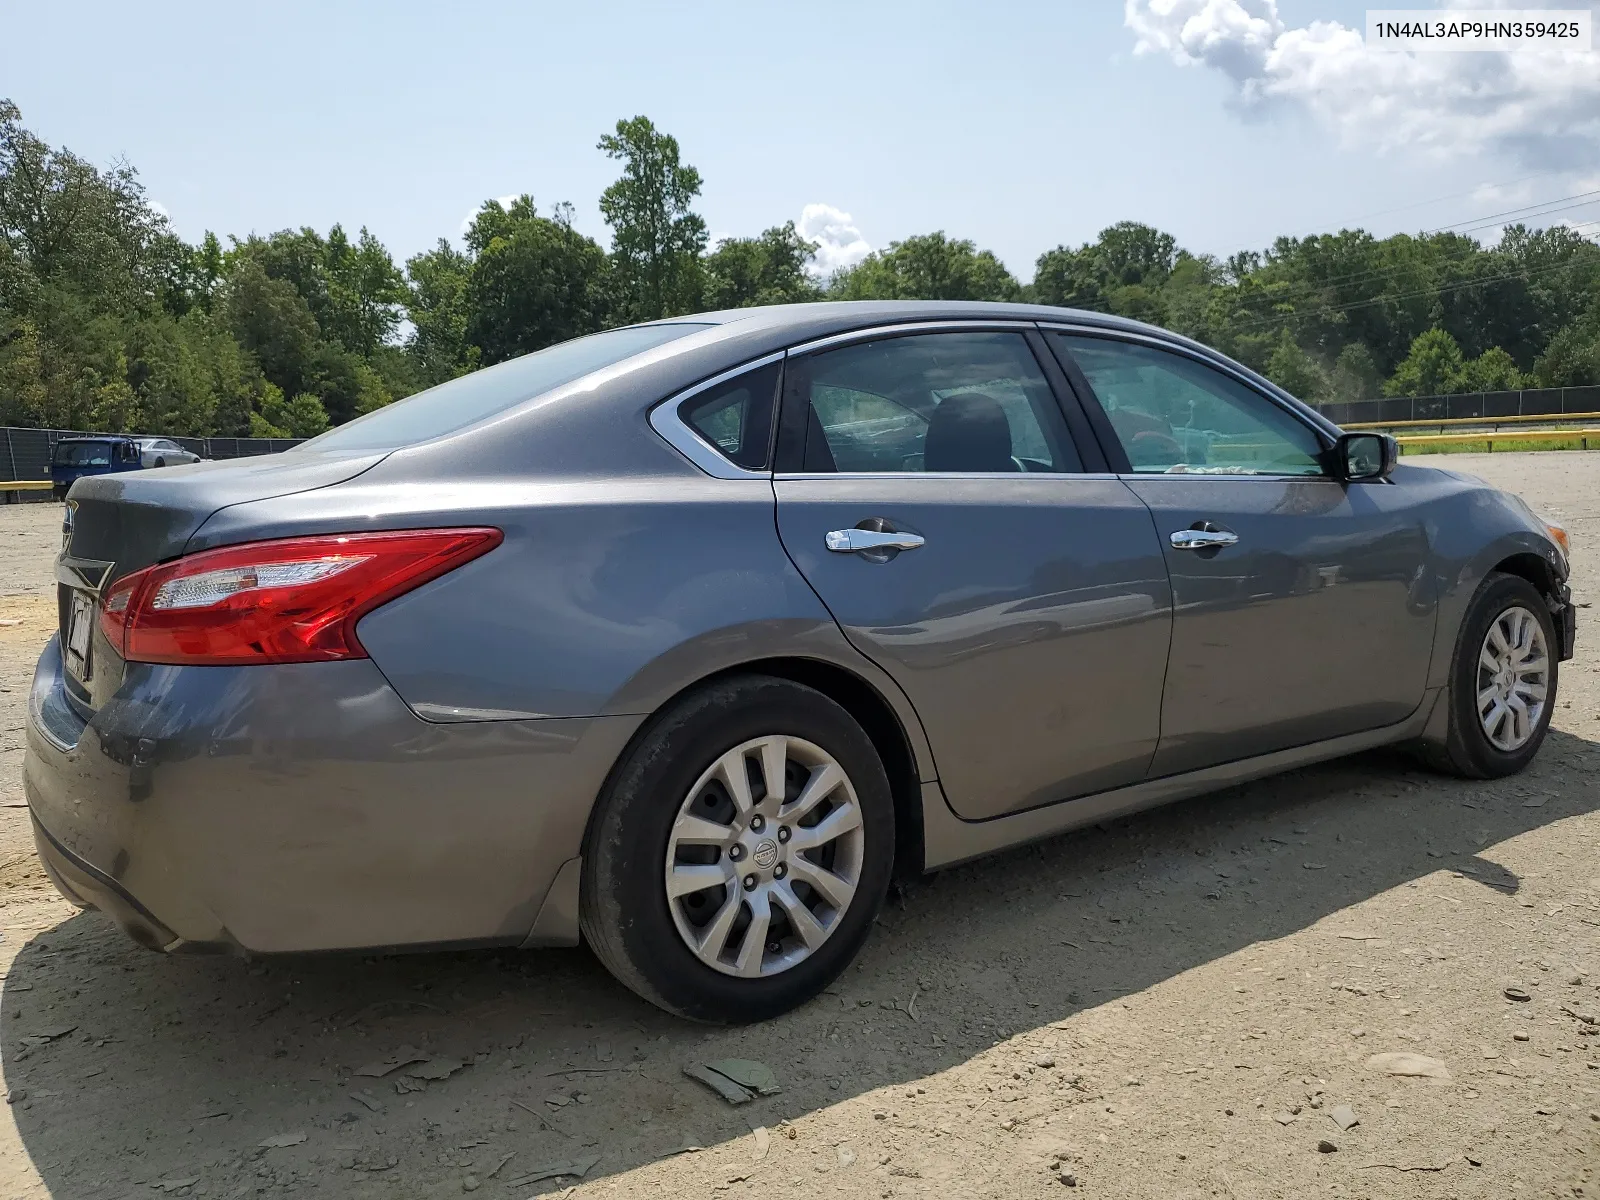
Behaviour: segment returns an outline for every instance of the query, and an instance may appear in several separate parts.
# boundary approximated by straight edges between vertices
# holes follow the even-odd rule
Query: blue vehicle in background
[[[51,462],[52,492],[56,499],[63,499],[74,481],[80,477],[198,462],[201,458],[169,439],[115,435],[100,435],[63,438],[56,443]]]

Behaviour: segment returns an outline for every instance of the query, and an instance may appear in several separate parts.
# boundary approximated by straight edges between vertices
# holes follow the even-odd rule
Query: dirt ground
[[[831,993],[792,1015],[752,1029],[710,1030],[673,1021],[614,984],[585,950],[269,960],[157,957],[56,897],[36,866],[19,789],[25,694],[35,655],[55,624],[50,579],[60,508],[0,507],[0,1052],[9,1104],[0,1113],[0,1197],[119,1198],[145,1194],[238,1197],[298,1192],[334,1197],[721,1196],[1478,1197],[1596,1195],[1600,1179],[1600,957],[1600,631],[1583,612],[1577,659],[1563,668],[1553,733],[1531,770],[1507,782],[1467,783],[1433,777],[1394,753],[1373,753],[1181,804],[938,875],[892,901],[865,953]],[[1579,601],[1593,595],[1600,570],[1600,452],[1450,459],[1520,493],[1570,527]],[[685,1066],[733,1056],[769,1064],[783,1090],[736,1109],[682,1074]],[[1369,1060],[1393,1052],[1428,1055],[1448,1078],[1391,1076]],[[359,1067],[425,1054],[435,1080]]]

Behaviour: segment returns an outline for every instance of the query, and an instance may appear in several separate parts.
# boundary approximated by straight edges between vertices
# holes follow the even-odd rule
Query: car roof
[[[1166,330],[1131,319],[1103,313],[1047,305],[977,301],[941,301],[905,300],[897,301],[827,301],[764,306],[712,311],[675,317],[657,323],[709,324],[741,327],[741,332],[757,328],[804,328],[820,324],[840,325],[840,331],[896,321],[966,320],[983,319],[1065,322],[1094,325],[1184,340]]]

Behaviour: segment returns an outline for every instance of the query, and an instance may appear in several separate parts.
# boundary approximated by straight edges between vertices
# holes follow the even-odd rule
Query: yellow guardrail
[[[1573,413],[1569,414],[1534,414],[1494,417],[1462,418],[1381,422],[1366,422],[1342,424],[1340,428],[1351,431],[1364,430],[1382,430],[1408,428],[1439,428],[1451,426],[1514,424],[1561,421],[1600,421],[1600,413]]]
[[[1395,439],[1402,448],[1411,445],[1436,445],[1452,443],[1488,443],[1491,452],[1496,441],[1511,441],[1523,443],[1552,443],[1578,441],[1583,449],[1589,449],[1591,441],[1600,449],[1600,428],[1578,428],[1574,429],[1530,430],[1531,429],[1450,433],[1430,435],[1403,435]]]
[[[0,492],[17,490],[49,490],[53,485],[51,480],[22,480],[20,481],[0,481]]]

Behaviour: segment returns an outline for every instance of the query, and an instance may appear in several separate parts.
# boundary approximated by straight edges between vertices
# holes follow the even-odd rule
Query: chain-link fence
[[[56,442],[65,437],[106,436],[87,431],[9,427],[0,427],[0,481],[49,480],[50,466]],[[216,437],[208,438],[174,437],[159,435],[206,459],[222,459],[276,453],[297,445],[302,439],[237,438]]]
[[[1600,386],[1485,392],[1440,396],[1396,397],[1317,405],[1319,411],[1338,424],[1469,419],[1490,419],[1517,416],[1560,416],[1566,414],[1589,414],[1600,412]]]

